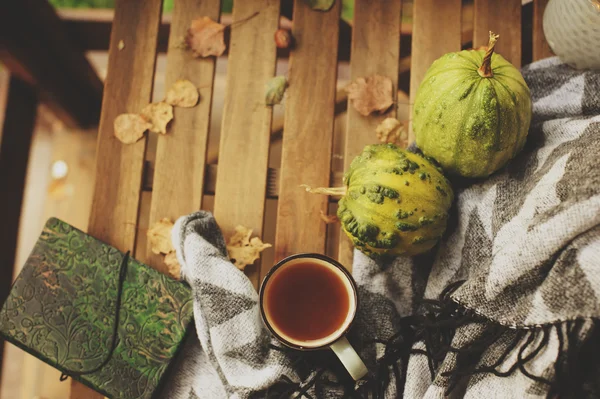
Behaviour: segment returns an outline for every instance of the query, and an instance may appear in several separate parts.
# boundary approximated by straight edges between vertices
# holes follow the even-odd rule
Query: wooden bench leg
[[[10,289],[13,274],[20,217],[32,134],[34,129],[38,102],[35,90],[27,83],[5,72],[0,72],[0,217],[0,303],[4,303]],[[0,370],[2,364],[4,343],[0,338]]]

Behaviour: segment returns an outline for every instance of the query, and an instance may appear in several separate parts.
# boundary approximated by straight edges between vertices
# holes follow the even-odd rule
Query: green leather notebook
[[[150,398],[154,394],[181,344],[192,319],[192,295],[189,287],[162,274],[108,245],[57,219],[49,219],[36,245],[21,272],[14,283],[9,295],[0,312],[0,335],[7,340],[108,397],[115,398]]]

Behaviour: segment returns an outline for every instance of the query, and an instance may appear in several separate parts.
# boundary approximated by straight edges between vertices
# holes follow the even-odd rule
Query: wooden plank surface
[[[17,240],[31,143],[35,122],[38,102],[37,95],[33,87],[19,78],[14,76],[9,77],[5,71],[0,78],[0,105],[3,109],[2,113],[4,117],[0,122],[0,185],[2,192],[0,199],[0,217],[2,221],[0,229],[0,290],[0,304],[4,302],[10,291],[17,247]],[[0,370],[2,366],[4,342],[0,338]]]
[[[505,0],[501,1],[481,0],[474,0],[474,29],[473,46],[476,48],[487,45],[489,41],[489,30],[501,35],[494,50],[501,55],[518,68],[521,66],[521,0]]]
[[[413,27],[411,65],[410,86],[410,102],[413,103],[418,87],[430,65],[438,58],[448,52],[461,50],[461,0],[418,0],[413,7]],[[409,132],[409,142],[414,141],[414,135],[411,128]]]
[[[113,121],[118,114],[129,112],[138,112],[150,101],[152,92],[157,38],[162,8],[162,0],[117,0],[115,7],[115,16],[111,36],[108,66],[98,136],[95,189],[88,231],[93,236],[114,246],[123,251],[134,250],[136,237],[136,227],[140,202],[140,195],[146,138],[134,144],[124,145],[113,136]],[[93,399],[103,397],[74,381],[70,398],[83,399]],[[125,40],[125,48],[118,50],[118,42]]]
[[[233,9],[233,26],[231,33],[227,71],[227,81],[220,141],[219,164],[215,193],[214,214],[226,238],[232,235],[236,225],[243,225],[252,229],[256,235],[262,236],[265,200],[272,108],[265,105],[265,83],[275,75],[276,49],[273,36],[278,26],[280,5],[279,0],[245,0],[236,2]],[[255,265],[246,268],[249,277],[256,287],[259,281],[259,271]]]
[[[294,253],[303,252],[314,252],[323,253],[325,249],[326,227],[320,216],[320,211],[327,213],[328,197],[321,195],[316,195],[305,192],[299,185],[306,184],[316,187],[328,186],[330,173],[337,71],[337,59],[340,1],[336,1],[332,9],[327,12],[315,12],[302,0],[295,0],[293,15],[294,19],[293,34],[297,41],[297,46],[290,56],[289,85],[286,98],[282,156],[275,250],[275,261]]]
[[[209,130],[214,76],[215,72],[215,57],[199,59],[193,58],[190,52],[178,46],[191,24],[192,19],[202,16],[206,16],[218,21],[220,13],[220,1],[216,0],[199,2],[195,0],[180,0],[175,3],[172,18],[165,84],[167,90],[179,79],[188,79],[200,90],[200,101],[194,108],[174,107],[174,118],[168,127],[167,134],[159,136],[157,145],[152,198],[149,222],[151,226],[162,218],[168,218],[174,221],[179,217],[200,209],[203,191],[206,150]],[[148,264],[160,271],[167,272],[162,256],[154,255],[148,247],[145,260]]]
[[[532,39],[533,49],[533,62],[545,58],[550,57],[554,55],[546,40],[543,30],[543,17],[546,6],[549,0],[533,0],[533,35]]]
[[[50,4],[45,0],[0,1],[0,59],[11,71],[24,79],[41,91],[41,98],[68,125],[88,126],[97,124],[99,116],[102,93],[102,83],[85,57],[83,51],[79,50],[67,32]]]
[[[377,74],[389,77],[393,80],[393,93],[397,92],[400,56],[401,0],[378,1],[364,0],[356,0],[354,8],[354,18],[351,57],[350,63],[351,73],[351,80],[370,75]],[[365,145],[378,142],[375,132],[377,126],[384,118],[397,116],[397,106],[393,106],[383,115],[362,116],[349,103],[347,112],[348,116],[344,156],[344,169],[348,168],[353,158],[361,152]],[[352,244],[346,235],[342,234],[340,239],[338,260],[345,266],[350,269],[352,265]]]

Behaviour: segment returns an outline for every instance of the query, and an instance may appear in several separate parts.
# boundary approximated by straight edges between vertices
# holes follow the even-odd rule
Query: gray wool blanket
[[[508,166],[485,180],[454,181],[456,199],[448,229],[440,245],[429,254],[413,258],[399,257],[389,262],[375,262],[356,250],[353,273],[359,287],[360,310],[348,337],[370,369],[366,380],[354,384],[331,351],[299,352],[285,348],[271,337],[260,319],[257,294],[244,274],[229,262],[223,238],[213,216],[203,211],[179,219],[172,233],[183,275],[193,289],[196,334],[190,337],[162,396],[171,399],[292,397],[325,398],[351,397],[422,398],[462,397],[469,398],[600,397],[600,121],[600,73],[574,70],[552,57],[524,67],[523,73],[533,96],[533,120],[525,148]]]

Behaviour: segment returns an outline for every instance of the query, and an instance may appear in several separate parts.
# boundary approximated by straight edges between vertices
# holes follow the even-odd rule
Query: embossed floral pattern
[[[115,312],[119,274],[123,253],[57,219],[49,219],[38,242],[14,285],[0,313],[0,333],[10,341],[65,372],[90,370],[102,363],[110,349]],[[149,398],[155,390],[169,363],[177,351],[192,317],[191,291],[188,287],[130,258],[123,287],[118,334],[118,343],[108,364],[97,372],[81,376],[80,380],[108,396],[119,398]]]

